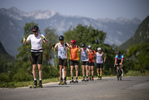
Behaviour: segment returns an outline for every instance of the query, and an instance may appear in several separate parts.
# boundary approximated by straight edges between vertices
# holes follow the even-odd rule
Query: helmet
[[[98,46],[97,50],[101,50],[100,46],[99,48]]]
[[[88,48],[91,49],[93,47],[90,45],[88,45]]]
[[[71,43],[72,44],[76,44],[76,41],[75,40],[71,40],[70,44]]]
[[[37,32],[39,29],[39,27],[37,26],[33,26],[32,30],[33,32]]]
[[[83,44],[80,46],[85,47],[86,46],[85,43],[81,43]]]
[[[64,39],[64,38],[61,34],[59,37],[59,41],[63,41]]]
[[[119,52],[118,50],[117,54],[121,54],[120,50]]]

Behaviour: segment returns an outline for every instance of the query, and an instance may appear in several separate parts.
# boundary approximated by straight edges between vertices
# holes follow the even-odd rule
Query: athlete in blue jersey
[[[115,57],[115,65],[119,65],[121,70],[122,70],[122,74],[123,76],[123,72],[122,65],[124,56],[121,54],[122,53],[118,51],[116,56]],[[117,73],[118,71],[118,66],[117,68]]]

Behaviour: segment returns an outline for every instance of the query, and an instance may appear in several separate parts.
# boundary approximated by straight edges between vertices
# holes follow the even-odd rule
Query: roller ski
[[[67,82],[65,80],[63,84],[66,85],[67,85]]]
[[[42,81],[39,81],[39,84],[37,86],[37,81],[34,81],[34,85],[32,85],[29,87],[30,89],[33,88],[43,88],[42,83]]]
[[[94,80],[93,76],[90,81],[94,81]]]
[[[57,84],[61,85],[64,85],[63,80],[59,80],[61,81]]]
[[[82,82],[86,82],[85,78],[84,80],[83,78]]]
[[[71,83],[75,83],[75,81],[73,79],[69,82]]]
[[[102,80],[102,76],[98,76],[97,80]]]

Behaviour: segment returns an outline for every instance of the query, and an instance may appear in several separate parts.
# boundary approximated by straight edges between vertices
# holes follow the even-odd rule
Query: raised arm
[[[48,42],[44,36],[42,35],[41,34],[41,38],[44,43],[48,44]]]
[[[58,46],[58,42],[55,46],[55,43],[52,47],[52,50],[55,50]]]

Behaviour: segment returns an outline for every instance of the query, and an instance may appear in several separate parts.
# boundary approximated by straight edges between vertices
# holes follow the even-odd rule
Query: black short
[[[88,61],[82,61],[82,65],[88,65]]]
[[[90,66],[94,66],[94,62],[90,62],[89,65]]]
[[[70,64],[71,66],[78,65],[78,61],[76,60],[70,60]]]
[[[96,67],[99,68],[103,68],[103,63],[97,64],[99,63],[96,63]]]
[[[38,61],[38,64],[42,64],[43,54],[42,52],[31,52],[32,60],[32,64],[37,64]]]
[[[59,65],[65,66],[66,68],[67,64],[67,59],[59,59]]]

